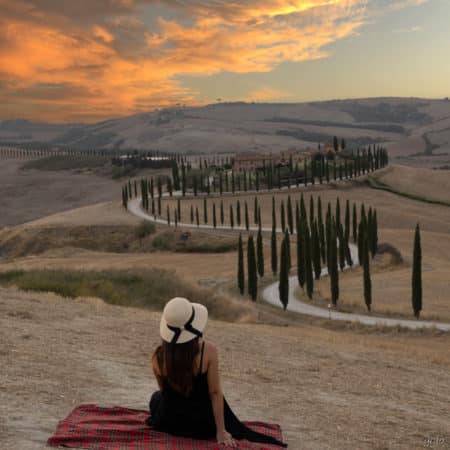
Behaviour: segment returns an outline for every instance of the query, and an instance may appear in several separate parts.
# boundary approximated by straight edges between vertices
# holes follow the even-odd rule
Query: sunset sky
[[[357,97],[392,96],[439,97],[450,96],[450,0],[94,0],[0,0],[0,120],[21,118],[53,122],[92,122],[177,104],[201,104],[222,101],[291,102]]]

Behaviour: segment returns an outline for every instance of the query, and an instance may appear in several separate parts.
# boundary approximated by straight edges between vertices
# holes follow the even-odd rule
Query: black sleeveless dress
[[[163,390],[153,392],[149,405],[150,415],[146,423],[156,430],[179,436],[201,439],[210,439],[216,437],[216,428],[213,411],[208,389],[207,372],[201,373],[204,347],[203,341],[198,375],[194,375],[193,386],[190,396],[186,397],[171,387],[167,379],[163,376]],[[252,430],[246,426],[237,418],[224,397],[224,416],[225,428],[236,440],[245,439],[252,442],[264,443],[286,447],[288,446],[274,438]]]

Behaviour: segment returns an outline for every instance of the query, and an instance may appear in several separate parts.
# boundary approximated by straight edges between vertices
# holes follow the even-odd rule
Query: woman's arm
[[[230,434],[225,430],[224,415],[224,406],[223,395],[220,382],[219,370],[218,353],[217,349],[213,344],[209,343],[208,374],[207,373],[208,381],[208,385],[216,427],[218,442],[234,446],[235,444]]]

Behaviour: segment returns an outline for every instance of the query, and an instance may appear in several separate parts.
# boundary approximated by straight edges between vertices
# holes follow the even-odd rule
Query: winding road
[[[399,326],[411,329],[419,329],[426,328],[437,329],[443,331],[450,331],[450,323],[431,321],[413,320],[382,317],[361,314],[340,312],[332,309],[328,310],[301,301],[296,298],[295,292],[299,285],[296,275],[289,278],[289,297],[287,306],[287,310],[311,316],[349,322],[358,322],[365,325],[395,327]],[[160,218],[156,218],[145,211],[140,207],[142,202],[140,198],[135,198],[128,201],[128,211],[140,218],[146,220],[161,224],[167,225],[167,221]],[[277,282],[274,282],[262,290],[262,298],[268,303],[281,308],[282,305],[280,301]],[[213,225],[183,223],[179,222],[178,226],[186,228],[214,229]],[[217,225],[215,229],[222,230],[247,231],[244,226],[235,226],[232,230],[229,226],[221,225]],[[354,244],[350,244],[350,248],[354,265],[358,264],[357,248]],[[327,269],[323,267],[321,276],[327,276]],[[261,231],[271,232],[272,228],[263,227]],[[248,231],[258,231],[257,227],[251,226]],[[174,197],[180,196],[182,192],[174,192]],[[282,233],[281,228],[277,228],[277,232]]]

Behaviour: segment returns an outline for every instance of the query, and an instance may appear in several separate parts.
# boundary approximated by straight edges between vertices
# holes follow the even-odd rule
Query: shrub
[[[156,227],[154,223],[147,221],[144,220],[136,227],[135,234],[138,239],[142,239],[150,235],[155,233],[156,229]]]

